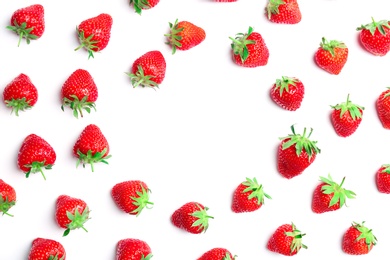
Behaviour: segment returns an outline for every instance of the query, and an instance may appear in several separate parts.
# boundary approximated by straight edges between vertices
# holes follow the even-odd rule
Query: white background
[[[241,260],[260,259],[281,259],[285,257],[266,250],[267,241],[278,226],[293,222],[305,235],[303,241],[309,249],[300,251],[295,259],[354,259],[341,251],[341,241],[343,234],[353,221],[365,221],[378,238],[378,243],[370,253],[358,259],[389,259],[388,246],[390,242],[387,210],[390,196],[377,191],[373,176],[382,164],[389,163],[390,132],[382,127],[375,110],[375,100],[390,84],[388,76],[390,56],[376,57],[364,50],[359,43],[356,28],[371,21],[371,16],[377,20],[388,19],[389,2],[385,0],[356,1],[352,0],[300,0],[302,21],[295,25],[271,24],[264,15],[265,0],[239,0],[234,3],[215,3],[209,0],[163,0],[154,8],[137,15],[126,0],[114,1],[91,0],[77,1],[26,0],[12,1],[1,0],[0,5],[0,85],[2,89],[20,73],[28,74],[39,91],[39,99],[34,108],[15,117],[2,103],[0,107],[1,135],[0,178],[14,187],[17,193],[17,204],[9,211],[14,217],[0,216],[0,260],[26,259],[33,239],[37,237],[51,238],[63,243],[68,259],[114,259],[116,242],[127,237],[145,240],[152,249],[155,260],[194,260],[213,247],[225,247]],[[317,140],[321,152],[311,166],[301,175],[289,180],[283,178],[276,170],[276,153],[280,137],[287,136],[293,123],[301,134],[304,127],[313,128],[312,140]],[[61,111],[60,90],[65,80],[78,68],[89,70],[99,89],[96,113],[87,114],[81,119],[74,118],[70,110]],[[72,155],[73,145],[84,127],[91,123],[98,125],[110,143],[112,156],[108,165],[96,164],[94,174],[87,168],[75,168],[76,160]],[[52,170],[46,172],[47,182],[38,173],[26,179],[16,164],[18,150],[24,138],[31,133],[39,135],[51,144],[57,153],[57,160]],[[239,32],[246,32],[250,25],[262,35],[270,51],[269,63],[264,67],[244,68],[236,65],[231,61],[229,37]],[[85,50],[73,51],[78,45],[75,28],[80,22],[106,12],[113,17],[112,35],[108,47],[89,61]],[[139,217],[127,215],[116,207],[110,195],[111,188],[119,181],[142,179],[152,190],[151,199],[155,204],[153,209],[143,211]],[[166,77],[159,89],[133,88],[126,74],[135,59],[150,50],[161,50],[167,62]],[[329,172],[338,183],[345,176],[344,188],[356,191],[356,199],[347,201],[348,207],[319,215],[311,211],[311,198],[320,176],[327,176]],[[14,10],[37,3],[45,7],[46,30],[40,39],[17,47],[18,36],[5,29]],[[85,200],[91,209],[91,218],[84,226],[90,231],[74,230],[65,238],[54,220],[55,201],[62,193]],[[197,201],[210,208],[209,213],[214,217],[207,232],[198,236],[175,228],[170,222],[172,212],[188,201]],[[235,214],[230,209],[233,191],[247,177],[256,177],[273,200],[267,200],[261,209],[253,213]],[[164,34],[175,19],[190,21],[206,30],[206,40],[193,49],[172,54],[165,42]],[[330,121],[330,106],[345,101],[348,93],[353,102],[365,107],[362,123],[352,137],[342,138],[336,135]],[[322,37],[344,41],[350,50],[348,61],[339,76],[331,75],[317,67],[313,59]],[[282,76],[298,77],[305,85],[305,95],[301,108],[294,112],[283,110],[269,99],[269,90],[276,79]]]

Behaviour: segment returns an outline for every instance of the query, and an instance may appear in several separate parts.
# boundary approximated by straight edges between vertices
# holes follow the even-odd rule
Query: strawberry
[[[320,153],[320,150],[317,146],[317,141],[312,141],[309,139],[312,133],[313,129],[312,129],[306,138],[306,128],[304,128],[303,135],[297,134],[296,135],[293,124],[291,127],[293,134],[289,134],[288,136],[280,138],[281,142],[278,149],[278,159],[277,157],[278,164],[277,164],[279,173],[285,178],[290,179],[299,175],[308,167],[315,161],[316,155]]]
[[[56,203],[55,216],[56,221],[58,225],[62,228],[66,229],[63,234],[63,236],[67,236],[71,230],[82,228],[84,231],[88,232],[84,227],[84,225],[89,219],[90,210],[85,201],[81,199],[76,198],[66,195],[60,195],[57,199]]]
[[[107,164],[109,163],[106,160],[110,158],[109,151],[109,145],[107,140],[101,131],[99,127],[93,124],[88,124],[84,129],[77,140],[73,148],[73,152],[74,156],[78,158],[77,162],[76,167],[81,163],[84,168],[86,164],[90,164],[92,172],[94,172],[94,164],[100,162]]]
[[[258,32],[254,32],[252,27],[249,27],[247,34],[240,33],[236,34],[235,38],[229,37],[232,41],[231,46],[232,50],[233,60],[237,65],[245,67],[252,67],[265,66],[268,62],[269,55],[269,51],[267,46],[262,36]]]
[[[383,193],[390,194],[390,164],[385,164],[381,166],[376,173],[376,181],[377,187],[379,192]]]
[[[75,50],[76,51],[84,47],[89,53],[88,60],[90,57],[94,58],[94,53],[99,52],[106,48],[109,42],[111,34],[111,30],[113,22],[112,18],[109,14],[103,13],[97,16],[87,19],[81,22],[76,28],[76,30],[80,44]]]
[[[358,27],[357,30],[360,31],[360,41],[364,48],[370,53],[376,56],[385,56],[390,49],[390,21],[386,20],[382,20],[377,22],[372,18],[372,23],[371,23]]]
[[[50,239],[41,238],[37,238],[33,240],[31,248],[28,256],[28,260],[65,260],[66,258],[66,253],[64,248],[62,244],[57,241]]]
[[[15,190],[12,186],[0,179],[0,212],[2,212],[2,215],[14,216],[8,213],[9,209],[15,205],[16,203],[16,194]]]
[[[296,226],[292,223],[293,224],[284,224],[278,227],[272,235],[267,244],[267,248],[271,251],[277,253],[288,256],[296,255],[300,250],[302,248],[307,249],[306,245],[302,244],[302,237],[306,234],[302,234],[301,231],[297,230]]]
[[[163,35],[168,38],[167,44],[171,46],[173,55],[176,51],[178,49],[183,51],[188,50],[198,45],[205,40],[206,35],[205,31],[201,27],[197,26],[190,22],[186,21],[180,21],[176,20],[174,24],[169,23],[170,30],[169,34]]]
[[[317,50],[315,54],[315,60],[318,66],[329,73],[335,75],[339,74],[346,63],[348,58],[349,49],[344,43],[340,41],[334,40],[329,41],[323,37],[320,46]]]
[[[342,250],[346,253],[352,255],[359,255],[368,254],[372,249],[374,245],[376,245],[377,240],[372,231],[372,230],[364,226],[364,220],[361,224],[354,222],[352,224],[347,230],[344,234],[342,241]]]
[[[264,197],[271,199],[271,197],[263,191],[262,185],[258,184],[256,178],[251,179],[246,177],[246,180],[238,185],[233,194],[232,210],[236,213],[251,212],[258,210],[264,203]]]
[[[364,107],[354,104],[349,100],[349,94],[347,97],[347,101],[340,104],[334,106],[330,106],[334,109],[331,114],[331,121],[336,132],[339,136],[343,137],[347,137],[351,135],[356,131],[362,120],[363,113]]]
[[[11,17],[10,22],[11,25],[6,27],[8,29],[14,32],[19,35],[19,39],[18,46],[20,46],[21,40],[25,37],[27,44],[30,44],[30,40],[35,40],[40,38],[43,34],[45,30],[44,7],[39,4],[35,4],[22,8],[16,10]]]
[[[196,260],[235,260],[237,256],[233,256],[227,249],[223,248],[213,248],[206,252],[199,258]]]
[[[34,84],[32,83],[30,78],[26,74],[21,73],[15,78],[4,88],[3,95],[3,99],[6,106],[11,108],[11,114],[14,110],[16,116],[19,116],[19,111],[25,111],[26,109],[30,109],[35,105],[38,100],[38,91]]]
[[[153,205],[153,202],[150,202],[149,199],[150,190],[146,184],[142,181],[136,180],[129,181],[125,181],[117,184],[111,189],[111,194],[115,202],[120,209],[125,212],[131,215],[136,215],[138,216],[145,207],[148,208],[148,205]]]
[[[296,24],[300,22],[302,18],[301,12],[299,6],[297,2],[297,0],[269,0],[269,1],[266,7],[266,12],[268,19],[272,22],[282,24]]]
[[[129,238],[118,241],[116,248],[116,260],[150,260],[152,257],[152,252],[150,247],[146,242],[139,239]]]
[[[30,134],[24,139],[22,144],[18,153],[17,163],[20,170],[22,170],[25,174],[27,179],[31,173],[35,173],[40,172],[45,180],[47,180],[43,172],[43,168],[47,170],[51,170],[56,160],[56,154],[52,146],[45,140],[39,136],[35,134]]]
[[[390,129],[390,88],[389,88],[381,93],[376,101],[376,108],[379,119],[381,121],[382,125],[385,129]]]
[[[154,7],[158,4],[160,0],[130,0],[130,5],[132,5],[136,13],[140,15],[142,14],[142,10],[146,10],[150,9]]]
[[[344,184],[345,177],[343,178],[341,183],[339,184],[333,181],[333,180],[329,173],[328,178],[320,177],[321,184],[320,182],[315,189],[313,194],[312,207],[313,212],[317,213],[321,213],[338,210],[345,204],[347,198],[351,199],[355,197],[356,194],[353,191],[342,188],[343,182]]]
[[[156,51],[150,51],[144,54],[135,60],[132,66],[131,73],[125,73],[130,77],[132,84],[134,88],[138,86],[147,87],[158,87],[158,83],[160,85],[165,77],[166,67],[166,62],[164,57],[160,51],[154,50]]]
[[[207,212],[208,208],[199,203],[195,202],[186,203],[176,210],[174,212],[171,217],[171,220],[174,225],[175,226],[188,232],[194,234],[199,234],[203,232],[206,232],[209,226],[209,219],[214,217],[209,216]]]
[[[62,87],[61,91],[62,109],[64,112],[64,106],[69,106],[73,111],[74,117],[78,118],[79,113],[82,118],[83,116],[82,110],[86,110],[89,114],[92,108],[96,111],[95,102],[98,97],[98,90],[96,85],[91,75],[87,70],[82,69],[78,69],[73,72],[65,82]]]
[[[298,109],[301,105],[302,101],[304,97],[304,92],[305,92],[303,83],[299,79],[292,77],[288,77],[284,76],[280,79],[277,79],[273,85],[270,92],[271,99],[278,105],[283,108],[290,111],[294,111]]]

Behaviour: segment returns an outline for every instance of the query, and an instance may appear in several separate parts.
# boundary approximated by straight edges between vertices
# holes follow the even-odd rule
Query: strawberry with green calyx
[[[296,24],[300,22],[302,18],[302,16],[297,0],[269,0],[269,1],[266,8],[266,14],[268,19],[272,22],[282,24]]]
[[[377,240],[375,236],[372,232],[372,230],[364,226],[364,220],[361,224],[354,222],[352,224],[347,230],[344,234],[342,241],[342,250],[346,253],[352,255],[361,255],[368,254],[376,244]]]
[[[272,87],[270,92],[271,98],[276,104],[285,109],[291,111],[295,111],[300,107],[303,100],[305,91],[303,83],[297,78],[291,77],[282,76],[282,78],[276,80]]]
[[[207,231],[209,224],[209,219],[215,218],[207,214],[208,208],[199,203],[195,202],[189,202],[178,208],[180,209],[175,210],[171,217],[171,221],[175,226],[188,232],[194,234],[199,234]]]
[[[28,257],[28,260],[65,260],[66,258],[66,254],[65,249],[62,244],[57,241],[51,239],[41,238],[40,237],[34,239],[31,246]]]
[[[348,58],[349,51],[347,46],[343,42],[335,40],[328,41],[323,37],[319,47],[315,54],[315,60],[318,66],[331,74],[338,75],[346,63]]]
[[[357,30],[360,31],[360,41],[365,49],[372,54],[376,56],[383,56],[387,54],[390,49],[390,21],[386,20],[382,20],[377,22],[372,17],[372,23],[371,23],[358,27]]]
[[[233,256],[226,248],[220,248],[216,247],[209,250],[202,255],[196,260],[235,260],[237,256]]]
[[[138,260],[148,260],[152,259],[152,251],[149,245],[144,241],[139,239],[131,238],[127,238],[121,240],[117,242],[116,249],[116,260],[133,260],[131,259]]]
[[[390,194],[390,164],[385,164],[381,166],[376,173],[376,181],[377,187],[379,192],[387,194]]]
[[[133,7],[136,13],[140,15],[142,14],[142,10],[146,10],[150,9],[154,7],[158,4],[160,0],[130,0],[130,5],[133,5]]]
[[[14,188],[12,186],[0,179],[0,213],[2,213],[2,215],[7,215],[12,217],[14,216],[8,213],[9,209],[16,205],[16,192]]]
[[[285,224],[278,227],[272,235],[267,244],[267,248],[271,251],[277,253],[288,256],[296,255],[302,248],[307,249],[307,246],[302,243],[302,237],[306,234],[302,234],[296,227],[293,223],[291,224]]]

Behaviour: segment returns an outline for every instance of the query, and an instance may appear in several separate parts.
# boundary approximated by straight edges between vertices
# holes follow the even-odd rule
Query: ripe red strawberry
[[[309,139],[312,133],[313,129],[312,128],[308,136],[306,136],[306,128],[304,128],[303,135],[296,134],[294,128],[294,124],[291,127],[293,134],[289,134],[288,136],[280,138],[281,142],[278,149],[278,170],[281,175],[286,178],[290,179],[299,175],[308,167],[315,161],[316,155],[320,153],[320,150],[317,146],[317,141],[312,141]]]
[[[57,241],[50,239],[41,238],[37,238],[33,240],[31,248],[28,256],[28,260],[65,260],[66,258],[66,253],[64,248],[62,244]]]
[[[229,37],[232,41],[231,46],[232,50],[233,60],[237,65],[245,67],[252,67],[265,66],[268,62],[269,55],[269,51],[267,46],[262,36],[258,32],[254,32],[252,27],[249,27],[247,34],[240,33],[236,34],[236,38]]]
[[[43,34],[45,30],[44,9],[42,5],[38,4],[36,4],[21,8],[16,10],[11,17],[10,22],[11,25],[6,27],[8,29],[14,32],[19,35],[19,39],[18,46],[20,45],[22,39],[25,38],[28,45],[30,44],[30,40],[35,40],[40,38]]]
[[[269,0],[269,3],[267,4],[266,11],[267,16],[270,21],[275,23],[284,24],[296,24],[300,22],[302,17],[300,9],[297,0]]]
[[[190,22],[186,21],[180,21],[176,20],[174,24],[170,23],[169,22],[170,32],[171,33],[163,35],[167,37],[167,44],[171,46],[173,55],[176,51],[176,48],[183,51],[188,50],[198,45],[205,40],[206,34],[204,30],[200,27]]]
[[[376,102],[376,108],[378,116],[382,124],[385,129],[390,129],[390,88],[388,88],[388,89],[382,92],[378,98]]]
[[[296,255],[299,252],[301,248],[307,249],[306,245],[302,244],[302,237],[306,234],[302,234],[301,231],[297,230],[296,226],[292,223],[293,224],[284,224],[278,227],[269,240],[267,244],[267,248],[271,251],[277,253],[288,256]]]
[[[227,249],[223,248],[214,248],[206,252],[199,258],[196,260],[235,260],[237,256],[233,256]]]
[[[387,20],[383,20],[376,22],[372,17],[372,23],[371,23],[358,27],[357,30],[360,31],[360,41],[365,49],[372,54],[376,56],[383,56],[387,54],[390,49],[390,22]]]
[[[111,194],[117,206],[123,211],[131,215],[137,215],[137,217],[146,206],[147,209],[149,205],[153,205],[153,202],[149,201],[150,190],[147,185],[143,181],[135,180],[125,181],[117,184],[111,189]]]
[[[343,178],[341,183],[339,184],[333,181],[333,180],[329,173],[328,178],[320,177],[321,183],[317,185],[316,189],[314,190],[312,204],[312,208],[313,212],[317,213],[321,213],[338,210],[345,204],[347,198],[351,199],[355,197],[356,194],[353,191],[342,188],[343,182],[344,184],[345,177]]]
[[[99,52],[106,48],[109,42],[111,34],[111,30],[113,22],[112,18],[109,14],[103,13],[95,17],[90,18],[82,21],[76,29],[80,44],[75,50],[76,51],[84,47],[89,53],[88,60],[90,57],[94,58],[94,53]]]
[[[121,239],[123,240],[118,241],[116,249],[116,260],[150,260],[152,257],[152,252],[150,247],[146,242],[139,239],[129,238],[125,239]]]
[[[90,211],[85,201],[77,198],[71,197],[67,195],[60,195],[57,199],[56,203],[55,216],[56,221],[58,225],[62,228],[66,229],[63,234],[63,236],[67,236],[71,230],[82,228],[84,231],[89,232],[85,229],[84,225],[89,219],[89,215]]]
[[[52,168],[56,160],[56,154],[52,146],[45,140],[39,136],[35,134],[30,134],[24,139],[19,151],[18,155],[17,162],[19,169],[25,173],[27,179],[31,173],[35,173],[40,172],[45,180],[47,180],[43,172],[43,168],[49,170]]]
[[[233,194],[232,209],[234,213],[252,212],[258,210],[264,203],[264,197],[271,199],[269,195],[264,192],[262,185],[258,184],[256,178],[251,179],[246,177],[246,180],[238,185]]]
[[[134,88],[138,86],[147,87],[158,87],[162,82],[165,77],[166,67],[166,62],[164,57],[160,51],[154,50],[156,51],[150,51],[144,54],[134,61],[132,68],[130,73],[126,73],[130,78]]]
[[[69,106],[73,110],[73,114],[77,119],[79,114],[82,118],[83,116],[82,110],[86,110],[89,114],[92,108],[96,111],[95,102],[98,97],[98,90],[96,85],[91,75],[87,70],[82,69],[78,69],[73,72],[65,82],[62,87],[61,91],[62,109],[64,112],[64,106]]]
[[[354,104],[349,100],[349,94],[347,97],[347,101],[340,104],[334,106],[330,106],[334,109],[331,114],[331,121],[336,132],[339,136],[343,137],[347,137],[351,135],[356,131],[362,120],[363,113],[364,107]]]
[[[273,85],[270,92],[271,99],[278,105],[283,108],[290,111],[294,111],[298,109],[301,105],[304,95],[305,91],[303,83],[299,79],[292,77],[288,77],[284,76],[280,79],[277,79]]]
[[[15,205],[16,203],[16,194],[15,190],[12,186],[0,179],[0,211],[2,214],[3,215],[14,216],[8,213],[9,209]]]
[[[324,70],[331,74],[338,75],[346,63],[348,58],[349,49],[343,42],[335,40],[328,41],[323,36],[320,46],[317,50],[315,54],[315,60],[318,66]]]
[[[150,9],[154,7],[158,4],[160,0],[130,0],[130,5],[132,5],[135,10],[135,12],[139,14],[140,15],[142,14],[142,10],[146,10]]]
[[[209,219],[214,217],[209,216],[207,212],[208,208],[199,203],[195,202],[186,203],[176,210],[174,212],[171,217],[171,221],[175,226],[188,232],[194,234],[199,234],[203,232],[206,232],[209,226]]]
[[[390,164],[385,164],[381,166],[376,173],[376,181],[377,187],[379,192],[383,193],[390,194]]]
[[[77,140],[73,148],[73,152],[74,156],[78,158],[76,167],[81,163],[84,168],[86,164],[90,164],[92,172],[94,171],[94,164],[101,162],[107,164],[109,163],[106,160],[110,158],[109,151],[109,145],[107,140],[101,131],[99,127],[93,124],[88,124],[84,129]]]
[[[11,114],[14,110],[16,116],[19,116],[19,111],[24,111],[27,109],[31,109],[36,103],[38,99],[38,91],[34,84],[32,83],[30,78],[26,74],[21,73],[15,78],[4,88],[3,95],[3,99],[6,106],[11,108]]]
[[[368,254],[372,249],[374,245],[376,245],[377,240],[372,231],[372,230],[364,226],[364,221],[360,224],[353,222],[351,226],[347,230],[344,234],[342,241],[342,250],[346,253],[352,255],[359,255]]]

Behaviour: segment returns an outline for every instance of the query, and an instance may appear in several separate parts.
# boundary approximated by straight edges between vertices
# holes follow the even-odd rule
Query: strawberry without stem
[[[209,219],[214,217],[209,216],[207,212],[208,208],[199,203],[195,202],[188,202],[173,212],[171,219],[172,223],[177,227],[186,231],[190,233],[197,234],[204,232],[206,232],[209,226]]]
[[[383,193],[390,194],[390,164],[383,164],[378,170],[375,177],[376,179],[376,184],[379,192]]]
[[[130,0],[130,5],[132,5],[135,10],[135,12],[139,14],[140,15],[142,14],[142,10],[146,10],[150,9],[154,7],[158,4],[160,0]]]
[[[302,237],[306,234],[302,234],[296,227],[293,223],[291,224],[285,224],[278,227],[272,235],[267,244],[267,248],[271,251],[277,253],[288,256],[296,255],[300,250],[302,248],[306,249],[308,247],[302,243]]]
[[[331,74],[338,75],[348,60],[348,56],[349,50],[345,44],[341,41],[333,40],[329,41],[322,37],[322,41],[319,47],[315,54],[315,60],[318,66]]]
[[[41,238],[37,238],[33,240],[28,257],[28,260],[65,260],[66,258],[66,253],[64,248],[62,244],[57,241],[51,239]]]
[[[223,248],[213,248],[206,252],[199,258],[196,260],[235,260],[237,256],[233,256],[227,249]]]
[[[269,1],[266,8],[266,14],[268,19],[272,22],[282,24],[296,24],[300,22],[302,17],[299,6],[296,0],[269,0]]]
[[[116,260],[149,260],[153,257],[152,252],[150,247],[146,242],[139,239],[129,238],[118,241],[116,248]]]
[[[298,79],[296,78],[283,76],[281,79],[277,79],[271,89],[270,94],[271,98],[276,104],[285,109],[290,111],[294,111],[298,109],[301,105],[302,101],[304,97],[304,92],[305,92],[303,83]]]
[[[352,255],[359,255],[368,254],[372,249],[374,245],[376,245],[377,240],[372,231],[372,230],[364,226],[364,220],[361,224],[354,222],[352,224],[347,230],[344,234],[342,241],[342,250],[346,253]]]
[[[383,20],[376,22],[373,17],[371,23],[358,27],[357,30],[360,31],[360,41],[365,49],[372,54],[376,56],[383,56],[387,54],[390,49],[390,22],[387,20]]]
[[[0,179],[0,211],[2,214],[3,215],[14,216],[8,213],[9,209],[13,207],[16,203],[16,194],[15,190],[12,186]]]
[[[389,88],[385,91],[384,91],[381,93],[376,101],[376,108],[379,119],[385,129],[390,129],[390,88]]]

